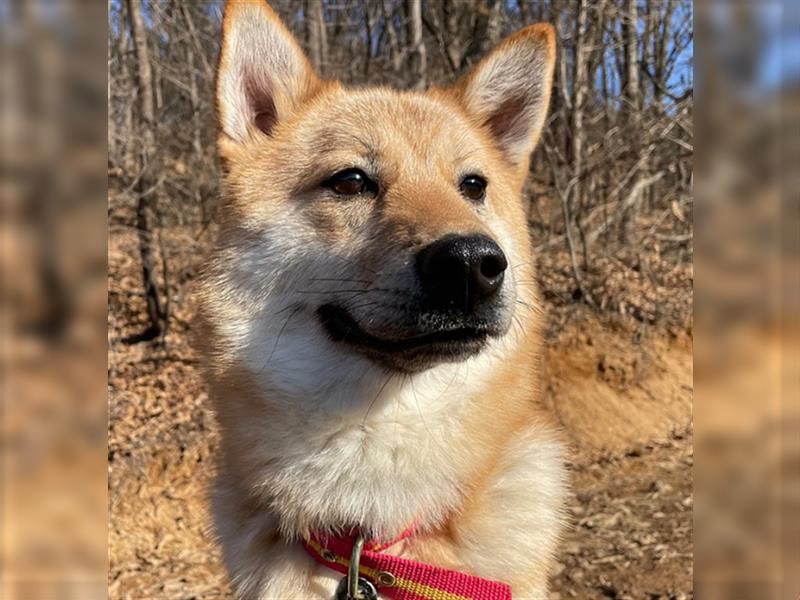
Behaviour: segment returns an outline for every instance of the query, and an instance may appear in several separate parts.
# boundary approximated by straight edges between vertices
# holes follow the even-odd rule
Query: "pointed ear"
[[[216,99],[221,132],[220,147],[223,152],[230,142],[239,143],[258,135],[270,135],[278,122],[284,119],[318,88],[319,80],[298,44],[272,8],[263,0],[250,1],[230,0],[225,8],[222,26],[222,42],[217,77]]]
[[[538,141],[548,108],[555,61],[555,32],[549,24],[540,23],[526,27],[507,38],[451,89],[472,117],[487,127],[498,146],[510,162],[517,164],[528,157]]]

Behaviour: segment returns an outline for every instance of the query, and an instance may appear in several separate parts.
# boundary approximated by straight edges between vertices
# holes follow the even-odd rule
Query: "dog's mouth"
[[[317,313],[321,323],[332,340],[346,344],[394,369],[411,372],[421,370],[437,362],[452,362],[465,359],[480,352],[486,344],[489,336],[495,333],[489,326],[464,326],[440,329],[422,334],[405,337],[380,337],[366,332],[345,308],[331,304],[326,304],[318,308]]]

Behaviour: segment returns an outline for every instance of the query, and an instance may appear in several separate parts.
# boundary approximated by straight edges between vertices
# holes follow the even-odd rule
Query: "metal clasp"
[[[373,584],[366,579],[359,576],[360,560],[365,540],[363,535],[359,533],[353,545],[348,570],[347,576],[342,579],[337,587],[336,596],[336,600],[378,600],[377,592]]]

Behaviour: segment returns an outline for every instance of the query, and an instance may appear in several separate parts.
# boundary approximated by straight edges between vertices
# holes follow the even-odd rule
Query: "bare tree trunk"
[[[421,9],[421,0],[406,0],[406,10],[408,21],[408,36],[407,38],[412,49],[413,63],[412,71],[415,76],[415,87],[418,89],[424,89],[427,85],[427,51],[422,36],[423,28]]]
[[[626,30],[627,36],[625,42],[625,46],[627,57],[626,61],[627,73],[627,87],[626,92],[632,115],[638,114],[640,88],[639,83],[639,68],[637,34],[638,11],[637,4],[637,0],[626,0],[628,24]]]
[[[487,27],[486,35],[487,41],[487,47],[484,49],[487,51],[498,44],[501,38],[505,7],[506,3],[501,0],[495,0],[491,7]]]
[[[671,24],[675,3],[668,2],[665,8],[665,12],[661,20],[661,30],[657,36],[655,36],[653,57],[654,93],[654,106],[661,107],[663,98],[663,91],[667,88],[666,75],[667,49],[669,44],[669,37],[671,29]]]
[[[117,127],[116,120],[109,107],[107,139],[109,163],[115,160],[118,154],[117,141]],[[112,107],[112,78],[111,74],[112,56],[112,37],[108,35],[107,52],[108,75],[107,78],[107,106]],[[110,21],[108,26],[111,27]]]
[[[475,20],[470,42],[462,59],[470,64],[477,62],[488,50],[499,42],[502,25],[504,3],[500,0],[478,0],[475,7]]]
[[[567,44],[560,43],[557,50],[559,54],[556,64],[555,77],[555,86],[551,98],[551,113],[558,118],[558,125],[561,135],[556,135],[554,141],[565,162],[570,152],[572,133],[569,120],[572,108],[572,97],[569,92],[570,87],[569,80],[568,66],[570,62],[568,54],[569,50]],[[565,31],[565,26],[566,19],[562,17],[561,10],[555,2],[551,4],[551,19],[556,29],[556,39],[563,39],[572,35],[572,32]]]
[[[459,9],[454,0],[443,0],[442,5],[445,28],[447,35],[447,43],[446,50],[450,64],[454,67],[456,71],[460,70],[463,64],[464,56],[464,43],[462,38],[458,20],[459,14]]]
[[[517,4],[521,19],[522,23],[526,24],[530,22],[530,12],[527,0],[517,0]]]
[[[119,145],[119,165],[124,172],[130,173],[134,168],[134,158],[131,151],[131,140],[133,129],[133,78],[130,72],[127,56],[129,41],[127,30],[127,4],[121,4],[120,9],[119,24],[119,33],[115,49],[120,66],[122,86],[128,92],[124,104],[124,108],[121,120],[122,135],[118,141]]]
[[[650,64],[652,56],[651,51],[652,40],[655,36],[658,16],[658,10],[657,6],[661,5],[661,0],[646,0],[644,6],[644,13],[642,16],[644,21],[644,25],[641,37],[641,53],[639,57],[639,63],[637,66],[637,71],[641,71],[642,65]],[[641,75],[639,77],[639,95],[642,107],[647,104],[647,79]]]
[[[573,186],[569,195],[571,207],[579,206],[576,222],[580,223],[583,204],[583,152],[585,135],[583,119],[584,115],[584,106],[589,90],[589,84],[587,74],[587,57],[585,49],[586,42],[587,8],[587,0],[579,0],[578,4],[575,29],[573,86],[572,113],[572,145],[571,150]],[[588,260],[584,235],[581,227],[580,233],[583,244],[584,268],[588,268]]]
[[[377,14],[371,8],[369,4],[364,4],[364,24],[367,42],[365,46],[365,57],[363,73],[364,73],[364,82],[369,81],[370,73],[370,69],[372,62],[373,45],[375,44],[375,29]],[[378,41],[380,44],[380,35]]]
[[[147,329],[129,341],[143,341],[153,339],[161,335],[165,331],[167,318],[161,304],[158,287],[155,276],[152,243],[154,235],[151,224],[152,205],[149,199],[154,190],[153,181],[153,157],[155,143],[153,129],[155,123],[153,98],[152,77],[146,31],[138,2],[127,0],[127,6],[131,30],[133,36],[139,88],[140,132],[141,145],[139,166],[140,174],[135,189],[137,196],[137,230],[142,268],[142,274],[149,324]]]
[[[608,69],[606,51],[606,33],[607,19],[605,10],[603,10],[601,17],[597,39],[597,43],[600,50],[600,57],[599,66],[601,75],[602,97],[602,101],[604,116],[604,127],[607,132],[611,127],[611,119],[612,115],[609,88]]]
[[[640,95],[637,32],[638,13],[637,0],[626,0],[626,11],[624,32],[625,36],[624,42],[625,52],[626,79],[625,98],[627,104],[628,126],[631,147],[634,157],[638,155],[640,148],[638,137],[641,131]],[[624,212],[622,222],[623,242],[635,248],[636,244],[635,226],[638,216],[640,203],[634,202]],[[641,172],[646,172],[646,165],[643,165]],[[634,174],[634,179],[638,178]]]
[[[400,50],[400,45],[398,40],[397,31],[394,25],[395,12],[389,8],[390,0],[383,0],[382,7],[384,21],[387,32],[388,41],[390,52],[390,58],[393,70],[399,72],[402,64],[403,55]]]
[[[196,53],[199,55],[203,64],[206,76],[211,80],[214,76],[214,71],[204,51],[198,35],[190,9],[189,5],[183,4],[182,9],[189,31],[194,43]]]
[[[327,33],[325,25],[323,0],[307,0],[306,5],[309,53],[314,68],[318,71],[322,71],[323,67],[327,61]]]
[[[200,108],[195,57],[195,53],[192,47],[188,45],[186,47],[186,58],[189,71],[189,87],[192,116],[192,146],[195,157],[195,161],[196,167],[191,168],[199,168],[203,161],[203,150],[201,140]],[[200,218],[201,226],[205,226],[208,221],[208,213],[206,203],[202,196],[200,188],[196,181],[192,187],[196,204],[200,211]]]
[[[588,85],[586,73],[586,59],[585,44],[587,13],[586,0],[579,0],[575,31],[572,113],[572,146],[571,150],[573,167],[573,176],[579,180],[573,188],[573,197],[580,198],[580,173],[582,165],[582,153],[585,134],[583,130],[583,110],[588,91]]]

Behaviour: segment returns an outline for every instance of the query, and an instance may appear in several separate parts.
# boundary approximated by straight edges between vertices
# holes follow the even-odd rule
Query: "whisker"
[[[377,272],[371,269],[352,260],[338,255],[332,255],[332,258],[334,258],[355,266],[369,272],[373,274],[377,274]]]
[[[517,297],[516,302],[523,306],[528,310],[535,314],[540,315],[544,314],[544,310],[542,306],[538,304],[532,304],[525,301]]]
[[[284,313],[287,311],[296,307],[298,308],[302,308],[302,305],[298,306],[294,304],[290,304],[272,314],[271,317],[274,317]]]
[[[394,373],[390,373],[386,380],[378,391],[376,395],[370,403],[362,421],[362,427],[365,425],[369,414],[373,406],[376,402],[394,375]]]
[[[337,282],[344,283],[359,283],[368,284],[372,283],[371,281],[362,279],[336,278],[310,278],[309,281]]]
[[[518,297],[515,301],[519,304],[529,309],[533,309],[534,307],[529,303],[519,298]]]
[[[524,327],[519,318],[516,314],[512,316],[512,320],[514,324],[518,326],[520,331],[520,335],[524,333]]]
[[[511,270],[515,270],[518,268],[525,266],[535,266],[535,262],[533,261],[525,261],[511,266]]]
[[[259,374],[262,373],[271,360],[276,351],[281,338],[288,324],[292,317],[298,313],[303,307],[301,306],[296,306],[294,310],[292,311],[284,322],[279,331],[274,345],[267,359],[262,367],[259,371]]]
[[[371,306],[379,305],[381,303],[378,301],[370,301],[372,302],[367,302],[355,305],[349,304],[345,306],[349,310],[358,310],[370,307]]]
[[[300,294],[326,294],[328,295],[336,293],[364,293],[369,292],[374,290],[370,288],[366,288],[364,289],[341,289],[319,290],[296,290],[295,293]]]
[[[422,422],[428,434],[431,439],[435,439],[434,435],[428,426],[423,414],[419,403],[419,399],[415,389],[413,378],[412,376],[407,374],[406,376],[410,384],[415,401],[416,408]]]

